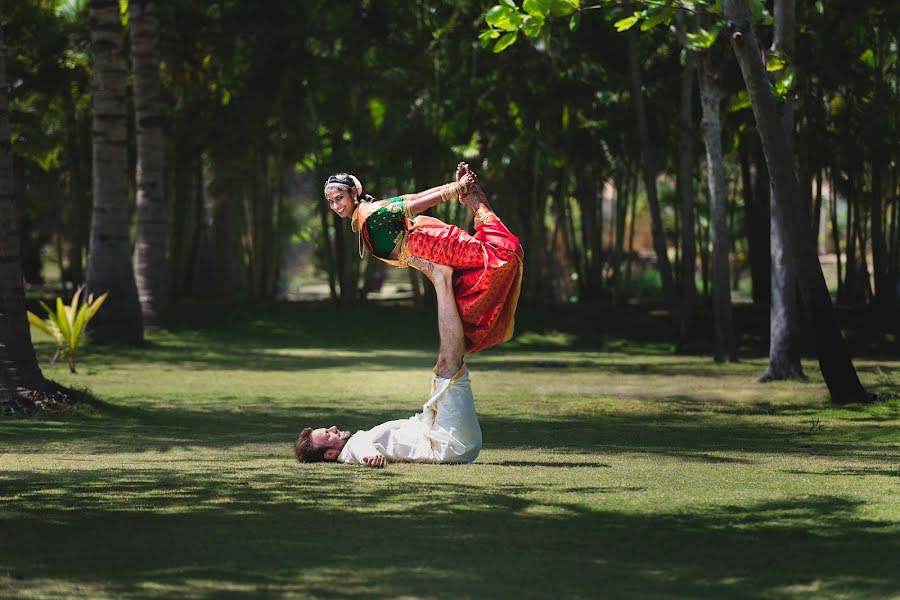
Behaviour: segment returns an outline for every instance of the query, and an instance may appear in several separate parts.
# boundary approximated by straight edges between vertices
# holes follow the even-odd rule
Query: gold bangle
[[[456,183],[451,183],[441,187],[440,193],[442,202],[445,202],[453,200],[459,197],[459,193],[458,190],[460,186]]]
[[[479,209],[475,212],[474,219],[475,224],[481,224],[487,221],[489,221],[494,217],[494,213],[489,210],[485,210],[479,206]]]

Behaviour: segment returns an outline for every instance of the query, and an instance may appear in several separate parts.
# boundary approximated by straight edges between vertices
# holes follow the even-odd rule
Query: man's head
[[[307,427],[301,431],[294,445],[295,455],[298,461],[307,462],[336,461],[347,441],[351,436],[350,431],[341,431],[335,426],[315,429]]]

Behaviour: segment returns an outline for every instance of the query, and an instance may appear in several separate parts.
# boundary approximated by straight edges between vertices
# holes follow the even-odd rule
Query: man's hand
[[[371,456],[362,458],[364,462],[368,467],[375,468],[384,468],[386,461],[385,457],[382,455],[375,456]]]
[[[450,282],[452,277],[453,269],[449,266],[437,264],[419,257],[412,256],[406,260],[408,265],[422,272],[433,284],[437,285],[438,281]]]

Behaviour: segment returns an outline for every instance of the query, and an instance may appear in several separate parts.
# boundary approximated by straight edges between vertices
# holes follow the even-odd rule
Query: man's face
[[[310,441],[315,448],[327,448],[325,455],[326,460],[332,461],[336,460],[347,441],[353,435],[348,431],[341,431],[335,425],[328,428],[320,428],[313,430],[310,436]]]

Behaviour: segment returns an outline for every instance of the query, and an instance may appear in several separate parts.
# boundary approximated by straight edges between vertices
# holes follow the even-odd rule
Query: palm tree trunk
[[[24,286],[20,252],[20,236],[12,178],[12,152],[5,63],[5,48],[0,32],[0,403],[8,402],[19,388],[36,389],[44,385],[43,375],[38,365],[31,339],[29,326],[26,317]]]
[[[122,50],[122,31],[118,0],[91,0],[90,16],[93,65],[93,204],[87,282],[88,291],[94,294],[109,293],[108,300],[92,321],[92,336],[96,341],[138,344],[143,341],[143,322],[131,260],[132,252],[129,230],[129,205],[127,178],[126,95],[127,69]]]
[[[722,93],[718,83],[718,74],[713,64],[717,57],[710,54],[716,50],[710,48],[700,61],[700,78],[701,102],[703,111],[702,128],[706,149],[712,245],[712,276],[715,342],[714,358],[718,362],[733,362],[737,360],[737,355],[733,324],[729,267],[728,200],[726,192],[720,116]]]
[[[871,401],[873,397],[861,385],[835,318],[834,312],[809,229],[807,211],[796,203],[798,186],[785,133],[772,96],[746,0],[725,0],[725,16],[731,43],[741,69],[756,120],[775,194],[778,221],[787,256],[793,259],[804,304],[811,318],[820,368],[833,402],[840,404]]]
[[[144,321],[148,327],[164,327],[169,320],[170,300],[168,273],[166,262],[166,239],[167,231],[163,168],[164,156],[159,71],[159,25],[156,2],[152,0],[130,0],[128,7],[131,32],[131,42],[137,147],[136,235],[134,258],[135,277]]]

